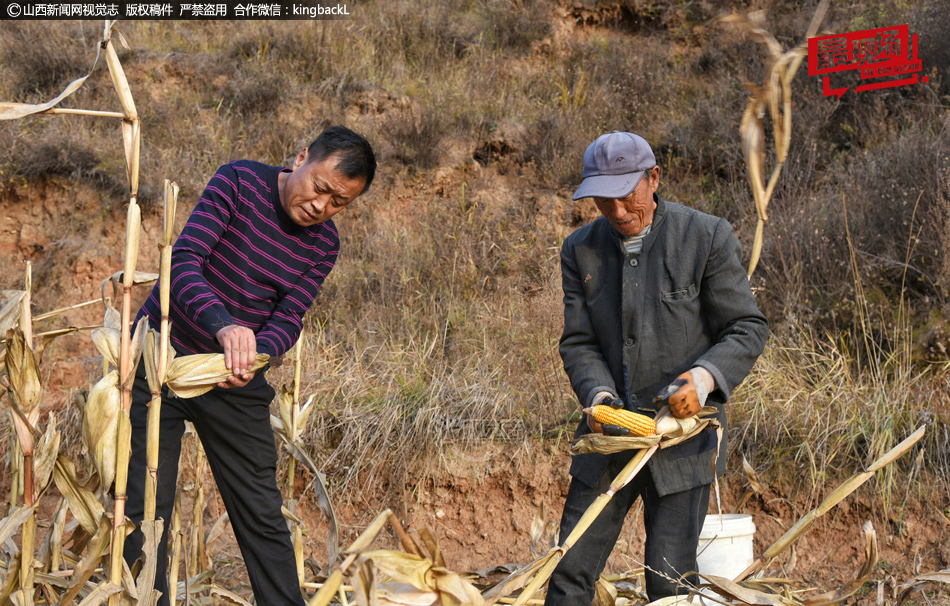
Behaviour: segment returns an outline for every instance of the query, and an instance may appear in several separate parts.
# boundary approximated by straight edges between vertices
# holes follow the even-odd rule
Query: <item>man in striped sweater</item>
[[[156,508],[156,515],[166,521],[159,547],[155,588],[163,593],[158,606],[170,604],[166,575],[167,536],[174,503],[184,420],[191,420],[198,432],[245,561],[257,605],[303,605],[289,532],[281,512],[282,498],[276,483],[277,454],[269,420],[269,405],[275,394],[263,374],[250,371],[257,352],[280,357],[294,345],[301,331],[302,319],[339,255],[340,238],[331,218],[371,187],[376,167],[374,152],[365,138],[342,126],[329,127],[295,158],[293,170],[241,159],[223,166],[212,177],[173,248],[171,273],[171,343],[180,355],[214,352],[223,353],[232,376],[205,395],[190,399],[173,398],[163,389]],[[147,405],[151,398],[141,363],[132,392],[132,457],[130,461],[127,514],[137,525],[143,517],[146,470]],[[138,314],[156,327],[161,321],[158,284]],[[137,529],[127,540],[125,554],[130,564],[141,555],[143,535]]]

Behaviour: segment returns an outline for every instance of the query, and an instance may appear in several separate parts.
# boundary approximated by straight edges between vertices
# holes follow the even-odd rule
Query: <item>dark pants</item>
[[[649,469],[645,468],[625,487],[613,497],[590,527],[566,553],[551,576],[545,606],[590,606],[595,593],[595,585],[621,532],[626,515],[638,497],[643,499],[646,542],[645,547],[646,589],[651,602],[675,594],[685,595],[689,591],[676,585],[682,574],[696,571],[696,554],[699,536],[707,512],[710,485],[659,497]],[[573,477],[566,499],[560,525],[560,541],[565,540],[593,501],[606,491],[630,456],[619,456],[609,465],[595,487],[589,487]],[[685,581],[695,583],[697,578],[695,574],[686,576]]]
[[[259,388],[243,391],[214,390],[193,399],[172,398],[163,389],[156,503],[156,517],[165,520],[163,535],[159,543],[155,588],[163,593],[157,605],[169,606],[169,595],[167,585],[167,539],[175,498],[184,421],[190,420],[197,430],[244,559],[257,606],[299,606],[304,603],[297,579],[295,557],[288,527],[281,512],[282,498],[276,483],[277,454],[269,417],[269,405],[276,392],[266,383]],[[140,364],[132,394],[131,422],[132,426],[132,454],[129,467],[127,515],[137,526],[143,517],[146,469],[148,403],[151,397],[144,374],[144,364]],[[126,540],[124,555],[130,566],[141,555],[143,536],[137,529]]]

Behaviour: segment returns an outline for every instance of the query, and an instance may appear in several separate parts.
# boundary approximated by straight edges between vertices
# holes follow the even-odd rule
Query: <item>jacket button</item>
[[[638,260],[635,258],[634,258],[630,260],[630,265],[634,267],[636,267],[638,264]]]
[[[625,341],[625,345],[628,347],[634,346],[635,340],[631,338],[627,338]]]

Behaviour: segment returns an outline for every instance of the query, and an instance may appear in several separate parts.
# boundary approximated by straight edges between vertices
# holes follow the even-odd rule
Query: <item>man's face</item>
[[[647,225],[651,224],[656,206],[652,196],[658,188],[659,180],[659,167],[655,167],[650,171],[645,173],[632,192],[624,198],[615,199],[594,197],[593,199],[598,209],[610,222],[613,227],[624,237],[634,236],[640,233]]]
[[[312,161],[308,159],[308,152],[305,148],[295,159],[293,173],[280,173],[279,190],[281,204],[287,214],[296,224],[306,227],[324,223],[360,195],[366,183],[365,177],[349,178],[335,168],[339,160],[339,155],[332,155],[320,161]]]

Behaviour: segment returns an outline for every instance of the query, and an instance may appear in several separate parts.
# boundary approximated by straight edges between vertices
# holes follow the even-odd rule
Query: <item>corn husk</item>
[[[144,360],[146,367],[146,374],[150,390],[153,393],[158,392],[161,386],[165,381],[167,377],[167,371],[164,377],[159,377],[160,347],[160,334],[154,330],[150,330],[147,334],[145,342]],[[176,354],[174,348],[168,345],[166,352],[166,369],[175,360]]]
[[[721,427],[714,415],[719,411],[714,407],[704,407],[697,415],[681,419],[673,417],[665,406],[656,414],[656,434],[651,436],[638,436],[620,437],[594,433],[585,434],[571,448],[571,455],[591,453],[610,454],[624,451],[649,448],[657,444],[661,449],[670,447],[692,438],[702,431],[710,428]]]
[[[94,329],[91,334],[93,342],[104,358],[112,366],[118,368],[121,339],[121,318],[119,312],[110,306],[105,313],[102,327]],[[142,354],[145,344],[145,340],[148,329],[147,317],[142,317],[136,324],[130,344],[130,368],[135,368]],[[134,378],[134,372],[129,374]]]
[[[166,382],[170,391],[180,398],[193,398],[208,392],[219,383],[224,381],[232,374],[225,364],[224,354],[196,354],[175,358],[171,363],[166,374]],[[265,354],[257,354],[254,365],[250,370],[256,372],[265,366],[269,360],[269,356]]]
[[[58,454],[61,435],[56,426],[55,414],[50,412],[46,430],[36,445],[33,462],[33,469],[34,491],[35,495],[42,493],[49,484]]]
[[[116,468],[116,447],[118,424],[121,408],[117,370],[112,370],[95,385],[89,394],[83,416],[83,440],[89,453],[91,453],[100,477],[100,482],[103,487],[109,487],[115,478]]]
[[[38,417],[42,391],[42,387],[39,376],[39,369],[32,351],[26,344],[23,334],[17,327],[7,332],[7,348],[5,359],[11,393],[15,396],[16,406],[23,415],[31,419],[31,425]]]

